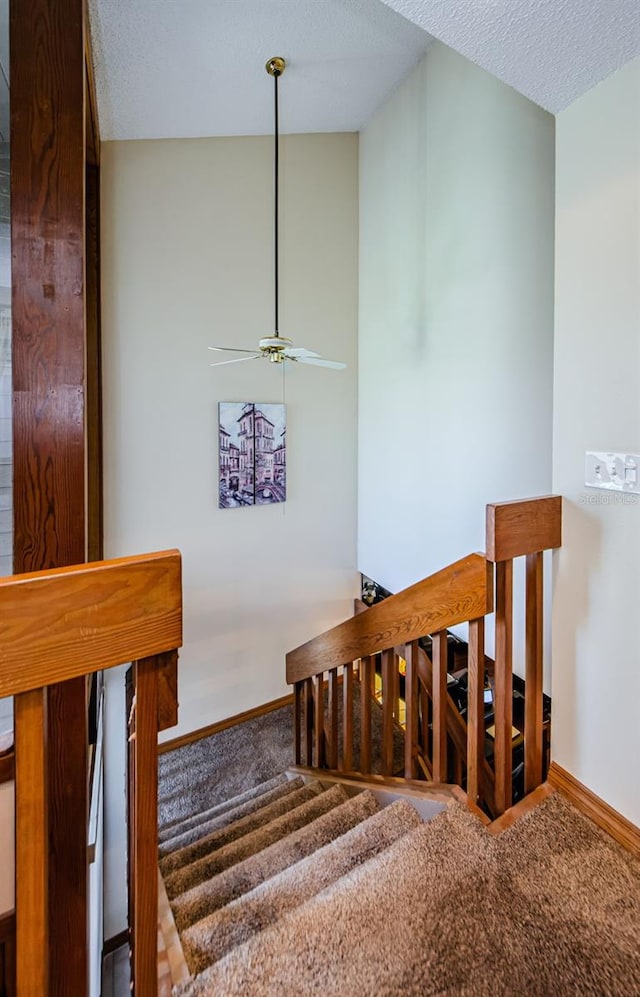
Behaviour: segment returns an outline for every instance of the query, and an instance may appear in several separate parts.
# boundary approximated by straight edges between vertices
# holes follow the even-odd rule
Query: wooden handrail
[[[469,796],[498,816],[511,805],[513,774],[512,714],[513,558],[526,556],[526,627],[525,792],[533,791],[543,779],[542,734],[543,552],[561,545],[561,496],[547,496],[487,506],[487,555],[472,554],[411,587],[367,608],[361,600],[354,600],[354,617],[290,652],[286,658],[286,676],[296,693],[296,758],[300,760],[304,741],[308,765],[314,753],[317,766],[324,766],[325,672],[329,675],[328,703],[329,763],[337,766],[337,690],[341,669],[344,687],[342,767],[352,762],[350,742],[353,726],[350,686],[354,661],[360,676],[360,772],[370,775],[373,756],[371,742],[371,702],[375,667],[381,674],[381,743],[376,756],[386,774],[399,766],[393,735],[398,733],[398,656],[404,657],[406,715],[403,766],[406,778],[413,778],[420,766],[436,782],[452,777],[465,787]],[[447,691],[447,630],[460,623],[469,623],[467,713],[464,720]],[[485,616],[495,608],[494,769],[486,758],[484,687],[485,679]],[[433,663],[417,643],[423,637],[431,637]],[[450,742],[456,750],[451,757]]]
[[[292,651],[286,655],[286,679],[291,684],[343,664],[451,627],[491,612],[493,595],[492,567],[481,554],[473,554],[373,606],[366,612],[349,619]]]
[[[181,558],[177,550],[0,578],[0,697],[13,695],[177,648],[182,645],[181,580]]]
[[[155,992],[157,900],[156,879],[157,734],[160,727],[168,725],[175,716],[177,648],[182,644],[181,556],[177,550],[10,577],[0,580],[0,696],[15,695],[16,863],[16,964],[18,993],[27,997],[48,997],[50,987],[48,962],[49,920],[47,893],[49,870],[47,753],[47,686],[131,661],[136,661],[135,790],[133,805],[133,833],[135,849],[133,959],[136,992],[144,997]],[[87,982],[70,970],[69,993],[84,993]]]

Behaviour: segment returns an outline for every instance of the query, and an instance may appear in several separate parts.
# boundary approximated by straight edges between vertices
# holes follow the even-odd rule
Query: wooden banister
[[[287,654],[286,659],[286,682],[292,684],[349,661],[355,660],[451,627],[492,611],[492,569],[482,554],[472,554],[344,622]]]
[[[32,573],[0,579],[0,697],[13,695],[177,648],[182,642],[181,587],[181,559],[178,551],[160,553]]]
[[[130,661],[136,661],[133,803],[130,842],[134,867],[132,937],[135,992],[143,997],[156,993],[157,865],[157,731],[175,721],[177,702],[177,649],[182,642],[181,557],[176,550],[0,579],[0,696],[15,696],[16,858],[16,950],[17,992],[23,997],[47,997],[53,993],[48,962],[50,920],[48,906],[50,859],[47,757],[47,708],[52,692],[47,687]],[[84,962],[68,960],[67,991],[71,993],[86,993]],[[55,916],[65,917],[65,909],[59,909]]]

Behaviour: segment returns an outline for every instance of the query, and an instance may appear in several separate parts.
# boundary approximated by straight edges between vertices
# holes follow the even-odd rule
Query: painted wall
[[[339,372],[299,365],[285,372],[261,360],[211,369],[208,344],[252,348],[273,330],[272,139],[242,138],[106,143],[102,157],[105,498],[105,545],[107,557],[177,546],[183,553],[184,646],[180,659],[180,725],[166,736],[198,728],[285,694],[285,652],[351,614],[356,592],[356,384],[358,257],[358,136],[329,134],[285,137],[281,147],[281,333],[327,357],[348,361],[349,369]],[[218,510],[217,407],[218,401],[283,401],[288,406],[288,500],[284,505]],[[109,678],[106,709],[106,808],[124,797],[117,760],[112,765],[109,745],[121,738],[120,677]],[[107,825],[105,856],[107,880],[121,884],[125,826],[116,813]],[[107,898],[105,937],[123,928],[122,891],[117,887],[117,900]]]
[[[640,59],[635,60],[580,99],[557,117],[557,218],[554,437],[554,489],[565,496],[563,548],[556,557],[553,633],[553,755],[555,760],[632,821],[640,825],[639,728],[640,674],[636,621],[640,596],[640,501],[618,502],[620,497],[584,488],[584,453],[586,449],[640,452],[640,96]]]
[[[484,549],[485,503],[547,493],[551,483],[553,304],[554,118],[439,42],[432,44],[421,64],[375,115],[360,137],[359,523],[359,567],[388,588],[397,591],[471,551]],[[516,633],[515,659],[519,658],[520,632]]]

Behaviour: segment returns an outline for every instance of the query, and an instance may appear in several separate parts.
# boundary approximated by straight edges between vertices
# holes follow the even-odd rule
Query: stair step
[[[329,805],[325,813],[317,816],[298,830],[270,843],[268,833],[263,837],[267,847],[205,882],[174,898],[171,904],[176,926],[181,931],[281,872],[290,865],[303,859],[346,832],[380,809],[372,794],[365,792],[348,800],[342,787],[335,786],[317,799]]]
[[[300,905],[354,868],[376,855],[422,822],[416,811],[407,801],[400,800],[369,817],[341,836],[283,871],[186,930],[181,939],[185,957],[192,974],[198,973],[233,949],[276,921],[291,909]]]
[[[273,778],[239,794],[204,811],[199,811],[187,817],[182,817],[164,822],[158,831],[158,840],[162,842],[192,828],[198,826],[202,820],[208,820],[221,815],[245,803],[269,792],[279,786],[286,785],[289,781],[286,774],[282,773]]]
[[[489,883],[494,844],[478,820],[473,827],[465,807],[454,803],[446,811],[412,831],[287,914],[174,991],[175,997],[208,997],[217,993],[230,997],[251,993],[266,997],[296,997],[300,994],[364,994],[457,993],[473,980],[472,955],[486,961],[492,954],[486,951],[486,938],[477,936],[477,925],[481,925],[485,883]],[[462,965],[469,968],[468,979],[450,978],[451,966],[459,973],[461,962],[450,958],[453,939],[455,952],[462,945],[469,949]],[[451,917],[452,894],[458,916],[443,929],[443,916]],[[467,920],[471,908],[476,921]]]
[[[233,841],[163,877],[170,900],[203,882],[227,868],[240,862],[309,822],[346,799],[344,789],[339,794],[333,791],[339,787],[324,791],[318,782],[311,782],[287,798],[291,805],[286,812],[237,840]]]
[[[278,786],[266,793],[210,819],[204,819],[201,824],[163,842],[159,847],[161,871],[165,874],[200,857],[213,848],[196,846],[205,841],[213,841],[212,835],[220,833],[219,843],[232,840],[262,824],[288,809],[287,800],[305,786],[304,780],[298,777],[288,782]]]

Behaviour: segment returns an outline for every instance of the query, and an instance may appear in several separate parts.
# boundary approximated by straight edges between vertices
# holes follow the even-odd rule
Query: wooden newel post
[[[135,730],[133,734],[133,830],[131,842],[133,849],[132,863],[133,877],[133,969],[134,993],[139,997],[150,997],[157,993],[157,934],[158,912],[157,869],[157,804],[158,794],[157,771],[158,699],[158,678],[157,669],[163,656],[153,656],[135,662]]]
[[[22,997],[49,997],[49,930],[48,891],[49,877],[48,858],[49,844],[47,748],[47,690],[42,688],[16,695],[15,701],[16,831],[16,968],[17,993]]]

